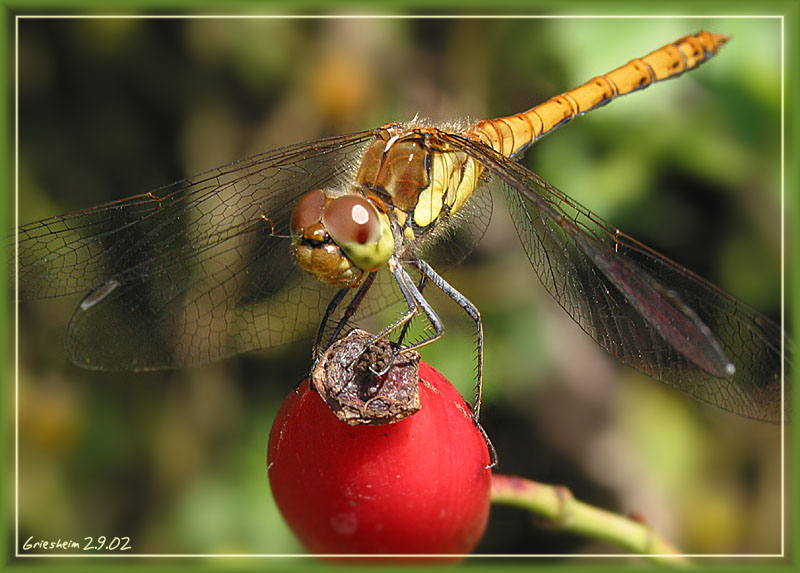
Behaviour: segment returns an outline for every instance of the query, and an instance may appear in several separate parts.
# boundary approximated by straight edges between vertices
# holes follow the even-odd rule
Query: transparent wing
[[[288,223],[295,200],[308,189],[341,184],[348,178],[373,132],[361,132],[278,149],[173,184],[150,193],[25,225],[18,229],[20,299],[33,299],[88,292],[78,307],[68,327],[66,346],[73,361],[88,368],[143,370],[203,363],[237,353],[289,342],[315,329],[333,291],[296,268],[291,257]]]
[[[761,314],[696,275],[623,234],[526,168],[482,145],[453,134],[440,133],[444,141],[482,163],[490,175],[502,182],[515,225],[530,262],[546,289],[582,329],[619,360],[694,397],[743,416],[774,422],[781,420],[781,346],[784,342],[787,379],[791,362],[791,347],[780,328]]]

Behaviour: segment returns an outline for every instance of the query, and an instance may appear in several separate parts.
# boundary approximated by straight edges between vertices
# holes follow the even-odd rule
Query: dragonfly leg
[[[358,361],[371,345],[385,338],[402,326],[401,338],[406,334],[408,322],[422,309],[436,331],[433,336],[407,347],[401,347],[393,352],[387,365],[376,371],[371,364],[368,369],[377,376],[381,376],[390,370],[398,353],[415,349],[441,337],[444,331],[441,321],[415,285],[411,278],[399,262],[394,258],[389,261],[389,267],[405,299],[408,309],[403,315],[372,338],[359,357],[355,358],[354,362]],[[358,293],[350,306],[360,299]],[[424,287],[424,279],[420,285]],[[337,328],[343,324],[341,320]]]
[[[312,365],[310,373],[314,371],[322,354],[321,347],[325,329],[328,321],[347,293],[351,289],[341,288],[334,296],[329,303],[320,323],[312,350]],[[305,378],[296,383],[294,389],[295,394],[301,395],[299,388]],[[311,391],[316,391],[316,387],[312,384],[308,384]],[[311,374],[309,374],[307,379],[311,380]]]
[[[359,287],[355,295],[348,305],[325,345],[325,349],[322,349],[322,341],[327,323],[347,293],[353,290],[349,288],[344,288],[339,290],[333,298],[327,307],[318,330],[313,352],[314,362],[316,364],[322,352],[335,342],[339,337],[346,326],[357,310],[375,279],[377,273],[371,272]]]
[[[407,333],[408,329],[410,325],[410,321],[404,324],[401,332],[398,338],[397,344],[401,346],[403,345],[403,341]],[[417,286],[417,289],[421,296],[424,288],[428,279],[426,275],[422,274],[419,282]]]
[[[322,340],[328,321],[347,293],[349,289],[345,288],[341,288],[334,296],[328,305],[318,328],[312,351],[313,362],[316,363],[321,353]]]
[[[486,466],[486,469],[491,469],[497,466],[498,460],[497,452],[488,434],[481,424],[478,420],[473,420],[476,426],[484,439],[488,449],[490,457],[490,463]]]
[[[375,371],[371,367],[370,370],[375,376],[382,376],[391,368],[397,355],[401,352],[401,348],[395,348],[386,366],[379,371]],[[397,344],[401,347],[403,346],[403,341],[406,335],[411,322],[410,320],[403,324],[402,329],[398,337]],[[421,296],[422,292],[428,279],[426,275],[422,274],[419,282],[417,286],[417,290]]]
[[[405,299],[408,309],[402,316],[375,336],[371,343],[384,339],[399,328],[405,326],[421,309],[434,329],[434,334],[423,340],[401,348],[400,352],[405,352],[419,348],[441,337],[445,333],[441,320],[430,305],[424,298],[408,273],[395,258],[389,261],[389,267]],[[402,335],[407,331],[404,327]],[[423,287],[425,281],[421,281]]]
[[[474,422],[484,438],[490,454],[490,463],[486,469],[490,469],[496,466],[498,460],[496,450],[487,433],[480,423],[480,411],[482,399],[483,365],[483,331],[481,315],[476,306],[438,274],[429,264],[420,259],[416,259],[412,262],[421,272],[423,277],[427,277],[440,289],[458,304],[474,322],[476,327],[477,355],[476,397],[472,409],[472,416]],[[422,342],[426,344],[433,340],[427,340]]]
[[[359,288],[356,294],[350,302],[338,322],[324,349],[322,341],[325,334],[325,330],[328,322],[348,292],[352,292],[350,288],[341,288],[333,297],[328,305],[320,323],[312,350],[312,357],[313,363],[311,369],[311,373],[315,370],[319,360],[325,350],[333,344],[338,338],[350,319],[354,315],[367,292],[374,281],[376,273],[370,273]],[[303,381],[302,379],[295,386],[295,393],[299,394],[299,388]],[[310,387],[313,391],[317,391],[313,383]]]
[[[473,416],[476,422],[480,419],[479,418],[482,395],[483,363],[483,332],[482,321],[480,313],[476,306],[463,295],[448,283],[427,263],[420,259],[416,259],[413,264],[441,290],[460,306],[475,323],[476,330],[477,352],[477,371],[476,398],[473,407]]]

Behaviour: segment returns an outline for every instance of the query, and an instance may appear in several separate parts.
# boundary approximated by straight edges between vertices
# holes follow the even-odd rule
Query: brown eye
[[[323,223],[327,231],[337,244],[344,244],[353,243],[362,244],[378,242],[381,237],[381,229],[377,211],[374,206],[365,199],[358,196],[346,195],[333,200],[324,211]]]
[[[326,198],[324,194],[321,190],[317,189],[308,192],[302,196],[295,206],[290,221],[290,231],[293,236],[301,236],[304,230],[322,219]]]

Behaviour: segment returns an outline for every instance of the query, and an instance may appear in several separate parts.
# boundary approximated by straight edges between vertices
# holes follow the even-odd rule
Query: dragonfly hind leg
[[[474,322],[476,329],[477,356],[476,393],[475,401],[472,408],[473,417],[477,423],[479,419],[482,396],[483,366],[483,331],[481,315],[476,306],[466,297],[448,283],[427,263],[419,258],[412,262],[425,277],[429,279],[441,290],[463,309]],[[431,341],[425,340],[425,344]]]
[[[483,367],[483,330],[480,312],[474,304],[445,280],[427,263],[420,259],[416,259],[412,262],[422,275],[421,286],[425,284],[425,278],[429,279],[441,290],[460,306],[474,322],[476,327],[477,354],[476,395],[472,408],[473,421],[485,440],[490,454],[490,462],[486,469],[496,467],[498,460],[496,450],[488,434],[480,423],[480,412],[482,397]],[[427,344],[433,340],[424,340],[422,344]]]

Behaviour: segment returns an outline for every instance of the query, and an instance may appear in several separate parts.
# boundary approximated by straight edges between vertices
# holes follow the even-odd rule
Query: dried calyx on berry
[[[416,351],[400,353],[401,347],[386,340],[369,343],[375,337],[363,331],[353,330],[345,337],[335,343],[319,360],[312,374],[312,384],[339,419],[351,425],[378,425],[399,421],[420,410],[419,387],[419,355]]]

